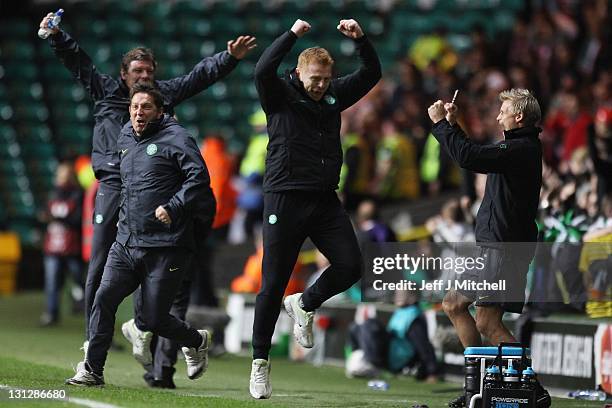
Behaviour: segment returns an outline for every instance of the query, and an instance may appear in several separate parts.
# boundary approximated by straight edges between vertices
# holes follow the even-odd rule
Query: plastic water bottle
[[[54,29],[58,27],[61,21],[64,11],[63,9],[59,9],[49,21],[47,25],[48,28],[40,28],[38,32],[38,36],[42,39],[47,39],[51,33],[51,29]]]
[[[576,399],[584,400],[597,401],[605,401],[607,397],[606,392],[599,390],[578,390],[569,393],[569,397]]]
[[[384,391],[388,390],[389,386],[387,382],[382,380],[369,380],[367,384],[368,388],[379,391]]]
[[[531,367],[527,367],[522,373],[521,380],[521,388],[532,390],[535,389],[536,385],[536,377],[535,373]]]
[[[512,360],[509,360],[508,367],[503,370],[503,378],[504,388],[512,389],[517,388],[519,381],[519,375],[517,370],[513,368]]]
[[[501,380],[501,374],[498,365],[491,365],[486,371],[484,379],[484,388],[496,388],[500,386]]]

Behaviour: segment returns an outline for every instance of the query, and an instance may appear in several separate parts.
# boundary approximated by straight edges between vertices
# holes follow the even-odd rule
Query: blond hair
[[[510,101],[513,114],[523,113],[523,118],[522,122],[527,126],[534,126],[541,118],[541,110],[538,101],[528,89],[515,88],[503,91],[498,95],[501,102]]]
[[[334,61],[330,54],[326,49],[319,47],[312,47],[306,49],[299,54],[298,59],[298,67],[302,69],[311,63],[317,63],[319,64],[333,66]]]

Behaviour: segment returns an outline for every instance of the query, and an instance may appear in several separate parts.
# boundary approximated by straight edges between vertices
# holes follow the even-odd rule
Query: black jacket
[[[459,125],[452,126],[444,119],[433,125],[432,133],[448,153],[461,167],[476,172],[488,174],[484,197],[477,215],[475,233],[477,242],[535,242],[537,238],[536,218],[542,181],[542,147],[538,136],[541,129],[534,127],[519,128],[504,132],[505,140],[497,143],[480,145],[469,140]]]
[[[119,166],[119,158],[116,147],[119,134],[123,125],[129,121],[129,90],[120,77],[115,78],[99,72],[88,55],[67,33],[62,31],[49,37],[49,42],[55,54],[70,71],[75,78],[85,87],[94,103],[94,125],[91,156],[93,169],[98,180],[112,184],[118,189],[120,185]],[[155,85],[160,89],[164,98],[164,112],[172,115],[174,106],[203,90],[232,71],[239,62],[225,50],[211,57],[204,58],[188,74],[168,80],[155,81]]]
[[[127,123],[123,128],[117,143],[118,153],[121,157],[120,170],[122,185],[117,240],[120,244],[142,247],[155,247],[178,246],[194,248],[193,229],[195,220],[209,226],[215,214],[216,203],[210,186],[209,173],[194,139],[189,136],[188,132],[171,117],[165,114],[158,122],[150,124],[143,135],[139,138],[134,134],[131,122]],[[156,219],[154,210],[161,205],[166,209],[172,221],[170,225],[166,225]]]
[[[322,99],[317,102],[310,98],[293,70],[282,79],[278,77],[277,70],[283,58],[291,49],[298,38],[293,32],[288,31],[275,40],[262,54],[255,68],[255,80],[261,104],[266,114],[269,139],[264,178],[264,192],[274,192],[292,190],[332,191],[337,189],[342,161],[342,152],[339,133],[341,121],[340,113],[355,103],[372,89],[381,77],[381,66],[374,48],[364,35],[355,41],[362,64],[358,70],[349,75],[334,79]]]

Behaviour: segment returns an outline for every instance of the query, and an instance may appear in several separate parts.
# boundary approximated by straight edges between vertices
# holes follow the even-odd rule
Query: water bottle
[[[606,392],[599,390],[578,390],[569,393],[569,397],[576,399],[584,400],[597,401],[605,401],[607,397]]]
[[[534,390],[536,386],[536,377],[535,373],[531,367],[527,367],[522,373],[521,380],[521,388],[530,390]]]
[[[367,384],[368,388],[379,391],[384,391],[388,390],[389,386],[387,382],[382,380],[369,380]]]
[[[465,377],[464,386],[466,401],[470,401],[473,395],[480,393],[480,358],[467,357],[465,360]]]
[[[63,9],[59,9],[49,21],[47,25],[48,28],[40,28],[38,32],[38,36],[42,39],[47,39],[51,33],[51,29],[57,28],[59,25],[61,21],[64,11]]]
[[[519,376],[518,371],[514,368],[512,364],[512,360],[508,360],[508,367],[503,370],[503,383],[504,383],[503,387],[508,389],[512,389],[517,388],[519,381]]]
[[[491,365],[486,371],[484,379],[484,385],[483,383],[484,388],[495,388],[500,387],[501,379],[501,374],[498,365]]]

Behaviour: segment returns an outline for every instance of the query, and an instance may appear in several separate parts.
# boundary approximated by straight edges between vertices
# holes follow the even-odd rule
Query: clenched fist
[[[291,31],[299,38],[301,37],[311,29],[311,25],[307,22],[303,20],[297,19],[291,28]]]
[[[443,102],[440,100],[438,100],[428,108],[428,113],[430,118],[433,123],[436,123],[445,118],[447,112],[446,111]]]
[[[158,220],[163,223],[167,225],[170,225],[172,221],[168,213],[164,208],[163,206],[158,206],[155,212],[155,215]]]
[[[350,38],[355,39],[362,37],[364,34],[359,24],[353,19],[345,19],[340,21],[337,28],[341,33]]]

